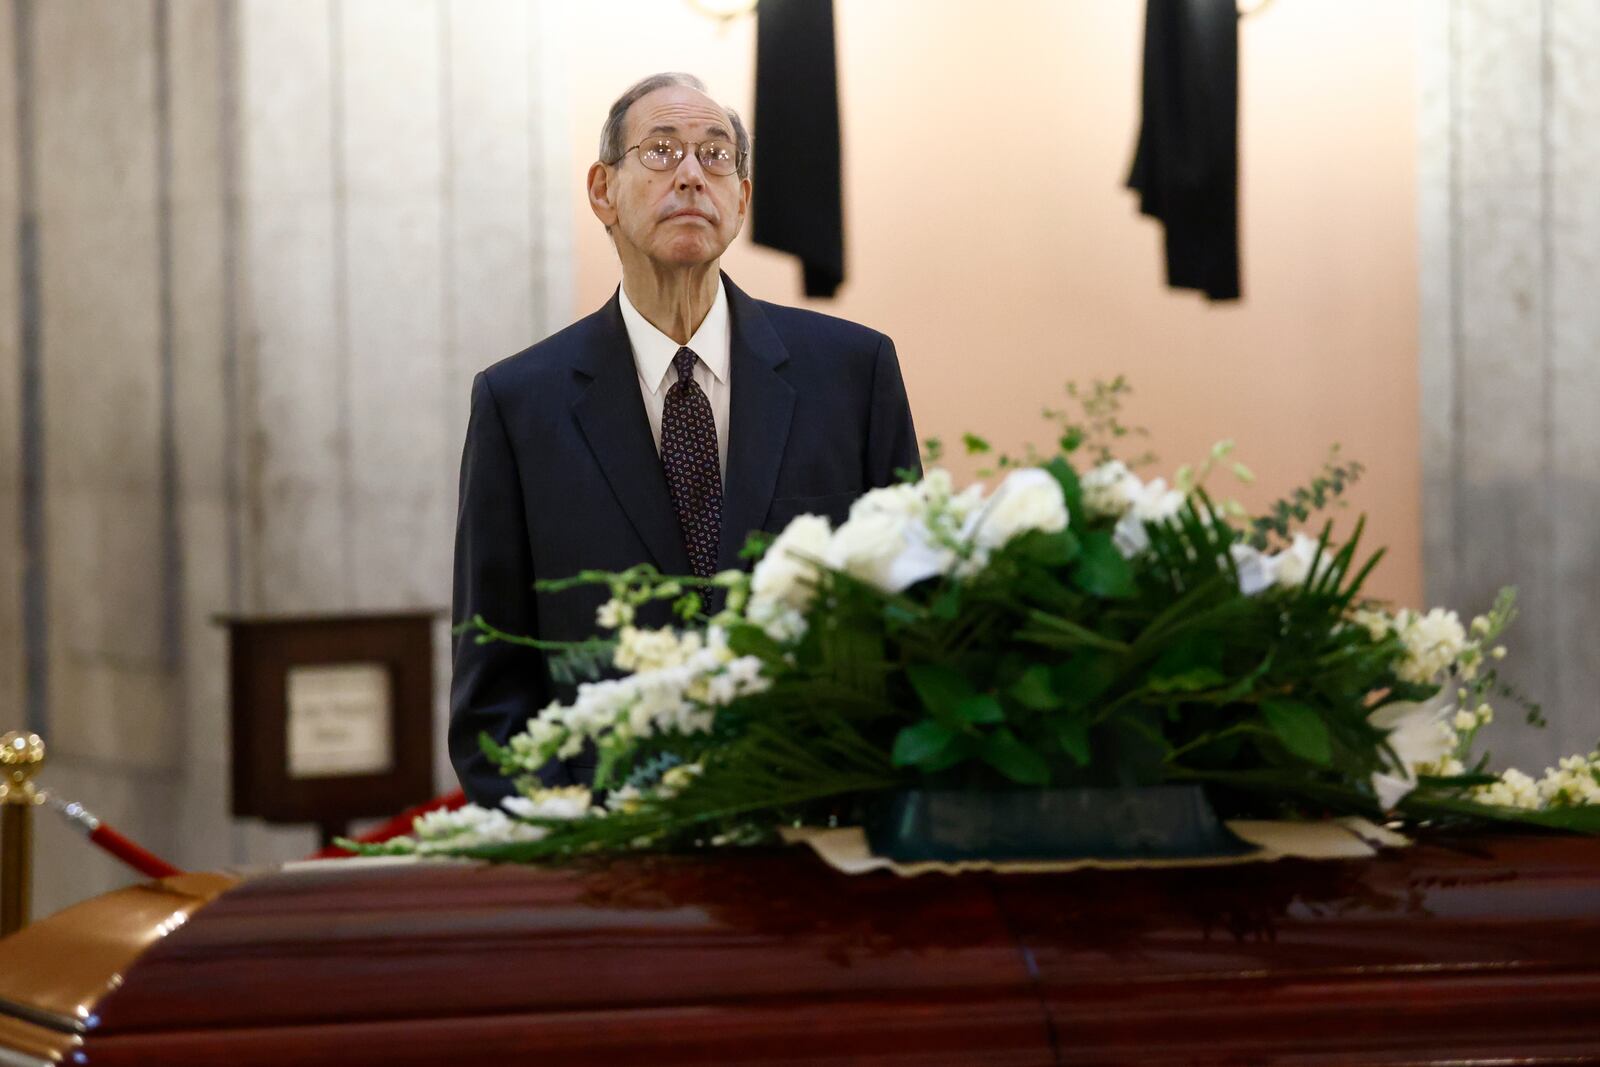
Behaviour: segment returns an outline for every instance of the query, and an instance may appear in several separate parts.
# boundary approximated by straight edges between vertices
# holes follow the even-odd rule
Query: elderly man
[[[560,578],[586,568],[619,570],[647,560],[666,573],[706,575],[741,565],[737,553],[751,530],[777,531],[802,512],[843,520],[858,494],[894,481],[897,468],[920,468],[913,426],[893,345],[886,336],[843,320],[751,299],[719,271],[720,258],[743,226],[751,198],[749,138],[737,114],[713,101],[697,78],[663,73],[640,81],[615,101],[602,128],[599,160],[588,171],[588,202],[616,246],[622,285],[601,310],[476,376],[462,463],[454,575],[454,620],[480,615],[499,630],[551,640],[578,640],[594,633],[599,590],[534,591],[535,578]],[[552,699],[571,699],[570,688],[552,683],[542,654],[507,642],[479,644],[469,635],[455,641],[449,749],[465,790],[478,803],[494,804],[511,790],[479,752],[480,731],[504,740]],[[581,756],[542,773],[550,784],[588,783],[593,776],[593,756]]]

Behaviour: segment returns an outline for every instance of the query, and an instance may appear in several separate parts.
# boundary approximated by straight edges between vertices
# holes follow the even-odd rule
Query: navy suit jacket
[[[669,575],[692,573],[660,460],[652,438],[618,298],[614,296],[601,310],[476,376],[462,461],[455,550],[453,619],[457,624],[478,615],[502,631],[553,640],[580,640],[596,633],[595,610],[608,594],[599,586],[554,593],[533,591],[535,578],[564,578],[586,568],[621,570],[647,560]],[[750,299],[725,277],[731,333],[729,439],[718,566],[739,568],[738,552],[751,530],[779,531],[799,513],[816,513],[843,522],[853,500],[868,489],[894,483],[898,467],[920,470],[916,438],[894,346],[887,336],[838,318]],[[453,763],[469,798],[491,806],[512,790],[480,752],[480,731],[503,741],[553,699],[571,701],[573,688],[551,683],[542,653],[503,642],[479,644],[469,634],[454,640],[449,743]],[[542,776],[553,785],[592,779],[593,757],[549,765]]]

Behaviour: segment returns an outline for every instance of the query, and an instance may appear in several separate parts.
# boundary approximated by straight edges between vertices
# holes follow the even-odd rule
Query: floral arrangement
[[[1219,470],[1250,481],[1224,441],[1200,465],[1147,481],[1115,453],[1142,432],[1121,424],[1122,379],[1071,392],[1077,412],[1045,412],[1061,429],[1055,455],[997,459],[995,489],[955,487],[930,440],[927,475],[860,496],[841,527],[809,514],[745,547],[754,569],[701,578],[662,576],[648,565],[543,583],[552,590],[599,583],[610,590],[596,622],[611,635],[569,645],[509,636],[475,619],[476,640],[514,640],[546,652],[554,676],[580,682],[573,703],[551,703],[503,746],[484,735],[484,751],[518,787],[500,811],[473,807],[419,818],[413,835],[362,851],[440,853],[528,861],[605,849],[715,846],[769,841],[777,826],[854,820],[870,797],[915,784],[975,789],[1203,782],[1227,813],[1282,817],[1343,812],[1415,821],[1483,820],[1600,832],[1600,752],[1565,759],[1538,780],[1513,769],[1496,775],[1473,748],[1508,690],[1497,678],[1501,634],[1516,613],[1511,591],[1465,625],[1453,610],[1392,610],[1360,592],[1381,551],[1363,555],[1360,522],[1342,543],[1326,521],[1314,535],[1301,528],[1313,512],[1333,504],[1362,470],[1333,453],[1317,478],[1252,519],[1236,502],[1215,502],[1205,485]],[[600,757],[593,788],[543,789],[538,769],[594,745]],[[682,625],[655,629],[634,625],[643,605],[666,600]],[[988,453],[987,443],[967,435],[968,452]]]

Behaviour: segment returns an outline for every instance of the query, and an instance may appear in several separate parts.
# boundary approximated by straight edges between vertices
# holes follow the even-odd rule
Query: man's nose
[[[686,152],[678,167],[675,175],[677,188],[681,190],[690,189],[703,189],[705,185],[705,174],[699,163],[697,155],[692,152]]]

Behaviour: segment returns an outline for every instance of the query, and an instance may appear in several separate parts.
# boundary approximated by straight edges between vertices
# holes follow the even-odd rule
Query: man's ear
[[[597,161],[590,167],[587,178],[587,190],[590,207],[594,214],[608,229],[617,222],[617,210],[612,200],[612,192],[610,188],[610,175],[606,166]]]
[[[750,178],[746,177],[741,179],[740,184],[740,204],[739,209],[741,220],[745,218],[748,212],[752,193],[752,183]]]

